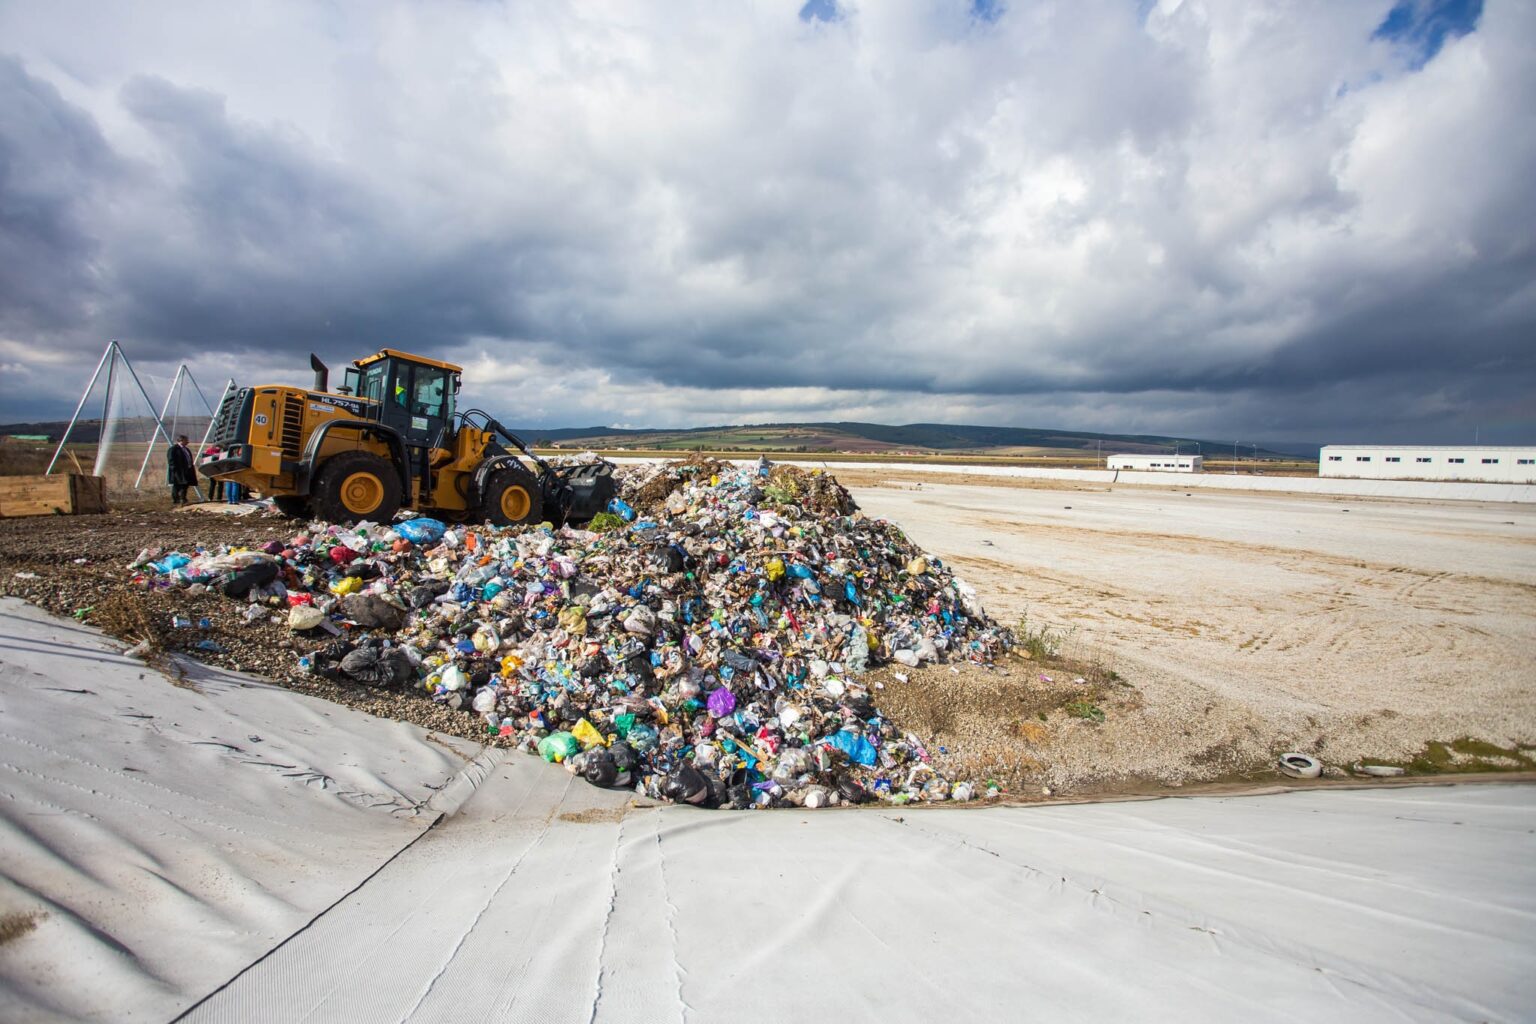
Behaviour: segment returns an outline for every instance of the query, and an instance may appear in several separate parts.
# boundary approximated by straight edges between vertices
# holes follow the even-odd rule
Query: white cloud
[[[1510,0],[1489,3],[1481,25],[1416,70],[1391,43],[1371,36],[1391,4],[1160,2],[1144,18],[1127,2],[1014,3],[992,24],[971,19],[965,2],[843,4],[842,21],[801,23],[796,5],[399,3],[345,7],[273,2],[242,14],[188,5],[10,5],[0,9],[0,48],[94,122],[120,170],[91,178],[72,221],[92,226],[76,317],[48,336],[88,360],[108,335],[132,333],[163,362],[201,345],[207,366],[301,368],[309,346],[338,361],[384,344],[477,354],[477,372],[515,383],[506,418],[551,424],[610,419],[681,425],[768,419],[980,420],[1022,425],[1305,435],[1370,426],[1333,406],[1334,375],[1389,430],[1406,397],[1433,411],[1433,430],[1458,429],[1479,389],[1531,385],[1533,226],[1533,8]],[[1400,372],[1441,355],[1462,374],[1444,390],[1444,369],[1410,382]],[[35,322],[0,304],[0,332],[23,341]]]

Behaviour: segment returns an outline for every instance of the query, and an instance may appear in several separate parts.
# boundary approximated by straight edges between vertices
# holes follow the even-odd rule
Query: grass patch
[[[1014,628],[1013,633],[1016,643],[1031,659],[1039,661],[1053,661],[1061,658],[1063,650],[1076,633],[1075,628],[1057,628],[1047,625],[1031,626],[1026,612]]]
[[[1088,700],[1076,700],[1068,702],[1063,705],[1063,711],[1070,717],[1101,723],[1105,720],[1105,713],[1098,705]]]
[[[1466,737],[1448,742],[1433,741],[1427,744],[1425,749],[1404,762],[1392,762],[1366,758],[1370,763],[1387,764],[1405,768],[1410,774],[1448,774],[1536,770],[1536,749],[1529,747],[1501,747],[1495,744]]]

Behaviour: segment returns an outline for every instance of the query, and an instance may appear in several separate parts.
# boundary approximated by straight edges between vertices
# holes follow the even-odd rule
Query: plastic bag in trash
[[[424,517],[411,519],[395,525],[393,529],[402,537],[418,545],[434,543],[441,540],[447,529],[446,524],[438,520]]]
[[[362,646],[346,655],[340,662],[340,670],[345,676],[369,686],[386,687],[405,683],[414,677],[415,669],[409,658],[403,651],[372,646]]]
[[[866,767],[873,766],[877,759],[877,750],[862,733],[844,729],[832,734],[824,738],[823,742],[847,754],[850,760]]]
[[[318,627],[326,618],[325,614],[319,609],[311,605],[296,605],[290,608],[288,619],[288,625],[291,630],[302,632]]]
[[[600,747],[605,745],[605,738],[587,719],[583,718],[571,730],[571,734],[586,748]]]
[[[238,599],[242,599],[249,595],[252,589],[266,586],[276,579],[280,568],[275,561],[268,559],[253,562],[244,568],[230,574],[220,581],[218,588],[225,596]]]
[[[704,774],[692,766],[684,765],[666,778],[662,786],[662,795],[673,802],[703,805],[708,802],[710,795],[709,783]]]
[[[349,619],[366,628],[381,628],[392,632],[401,629],[405,624],[406,612],[382,598],[371,594],[351,594],[343,597],[341,605],[343,614]]]
[[[539,754],[547,761],[558,763],[576,754],[581,746],[574,736],[567,732],[560,731],[552,733],[539,741],[537,747]]]

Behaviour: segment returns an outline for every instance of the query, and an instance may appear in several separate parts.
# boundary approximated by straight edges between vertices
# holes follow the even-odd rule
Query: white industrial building
[[[1329,445],[1322,448],[1319,457],[1319,476],[1371,479],[1406,479],[1516,483],[1536,483],[1536,447],[1482,446]]]
[[[1112,454],[1107,457],[1107,468],[1144,471],[1193,473],[1202,471],[1203,459],[1202,455],[1153,455],[1131,454]]]

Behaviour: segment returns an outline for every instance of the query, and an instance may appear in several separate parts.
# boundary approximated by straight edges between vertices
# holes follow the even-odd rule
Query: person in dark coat
[[[171,488],[173,506],[186,505],[188,488],[195,486],[197,481],[194,456],[190,450],[188,436],[181,434],[167,452],[167,479]]]

